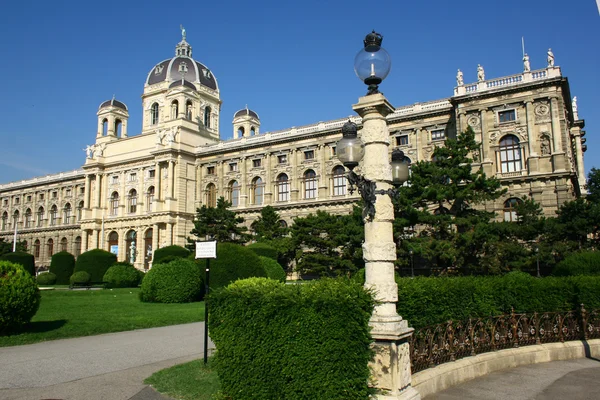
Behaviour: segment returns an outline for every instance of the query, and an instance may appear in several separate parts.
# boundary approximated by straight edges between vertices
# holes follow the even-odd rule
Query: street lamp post
[[[365,240],[363,244],[363,256],[365,263],[365,287],[375,291],[377,303],[370,320],[371,334],[374,340],[375,356],[371,363],[375,386],[379,391],[378,398],[382,400],[403,399],[420,399],[420,395],[411,385],[409,341],[413,331],[397,312],[398,289],[394,277],[394,263],[396,259],[396,245],[393,239],[394,209],[391,198],[396,192],[392,184],[399,184],[408,179],[408,161],[400,151],[393,152],[393,166],[389,160],[389,135],[386,116],[394,111],[393,107],[379,91],[378,86],[390,71],[391,63],[389,55],[381,46],[383,37],[373,31],[364,39],[364,47],[355,57],[355,73],[369,88],[367,95],[360,98],[353,108],[362,118],[361,140],[357,138],[357,126],[349,121],[342,129],[344,138],[338,142],[337,153],[339,158],[350,171],[347,176],[352,188],[356,186],[365,204],[363,212],[365,227]],[[362,158],[361,175],[354,172]]]
[[[411,278],[414,278],[414,268],[413,257],[414,253],[412,249],[409,250],[410,260],[411,274]]]
[[[539,255],[539,247],[536,247],[535,251],[536,253],[537,272],[537,277],[540,278],[541,276],[540,272]]]

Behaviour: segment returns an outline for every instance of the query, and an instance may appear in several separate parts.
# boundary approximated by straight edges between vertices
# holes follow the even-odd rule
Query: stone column
[[[101,192],[102,178],[102,174],[96,174],[95,196],[95,208],[100,208],[101,204]]]
[[[174,224],[175,223],[170,222],[167,225],[168,229],[167,234],[168,235],[167,242],[168,245],[173,245]]]
[[[174,198],[174,191],[175,179],[174,174],[175,176],[175,170],[174,166],[175,162],[173,160],[169,160],[168,169],[169,186],[168,195],[169,198],[172,199]]]
[[[91,175],[86,175],[85,179],[85,183],[84,190],[85,190],[84,197],[84,208],[87,209],[91,209],[92,205],[91,204]]]
[[[586,180],[584,165],[582,144],[581,141],[581,130],[584,126],[584,120],[575,121],[575,126],[571,129],[571,133],[575,144],[575,156],[578,182],[582,193],[585,193],[587,181]]]
[[[535,122],[535,118],[533,108],[532,100],[525,100],[526,111],[526,115],[527,131],[529,147],[528,168],[528,174],[534,174],[539,172],[539,155],[537,151],[539,149],[539,145],[534,129]]]
[[[82,253],[87,251],[89,246],[88,242],[89,240],[89,234],[88,230],[83,230],[82,235],[82,247],[81,251]]]
[[[328,191],[329,181],[327,177],[328,175],[326,168],[326,148],[325,144],[318,145],[319,159],[319,163],[318,190],[318,196],[317,198],[322,200],[328,198]]]
[[[155,204],[153,212],[154,211],[159,211],[159,207],[157,203],[161,201],[162,201],[162,173],[161,169],[160,162],[156,162],[155,165],[155,175],[156,179],[155,190]]]
[[[248,195],[247,172],[247,161],[246,157],[240,157],[240,170],[241,174],[240,191],[239,205],[242,207],[246,207],[248,203]]]
[[[272,154],[267,151],[265,155],[266,180],[265,183],[265,196],[263,204],[268,205],[274,203],[273,198],[273,188],[272,165]]]
[[[139,168],[137,173],[138,175],[137,197],[136,215],[142,215],[146,213],[146,196],[144,190],[144,181],[145,183],[144,168]]]
[[[559,114],[558,99],[554,96],[551,100],[551,119],[552,133],[553,145],[552,158],[553,172],[564,172],[566,167],[565,162],[565,156],[562,145],[562,135],[560,122],[559,118]]]
[[[291,202],[298,201],[299,197],[299,193],[298,184],[300,179],[298,175],[298,153],[297,149],[293,149],[290,151],[290,155],[292,166],[291,191],[290,189],[291,195]]]
[[[152,248],[153,253],[155,252],[158,247],[160,243],[159,239],[159,225],[157,224],[153,224]]]
[[[394,210],[391,197],[386,194],[376,194],[375,215],[372,220],[367,216],[365,220],[365,241],[363,245],[363,255],[365,262],[365,287],[375,291],[378,303],[375,307],[370,322],[372,336],[374,340],[375,356],[371,364],[375,387],[384,392],[376,397],[382,399],[420,399],[420,395],[411,385],[410,359],[408,341],[413,331],[397,312],[398,289],[394,279],[394,262],[396,258],[396,247],[393,237]],[[375,183],[377,191],[390,189],[392,176],[389,155],[389,133],[385,117],[394,111],[393,107],[381,93],[361,97],[353,109],[363,118],[362,139],[365,144],[365,153],[362,164],[362,171],[365,178]]]

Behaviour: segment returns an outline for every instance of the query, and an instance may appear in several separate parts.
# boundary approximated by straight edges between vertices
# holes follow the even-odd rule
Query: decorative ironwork
[[[411,367],[413,373],[447,362],[487,352],[536,344],[600,338],[600,310],[586,311],[582,303],[580,310],[575,311],[519,314],[512,313],[488,318],[477,318],[459,322],[452,321],[415,330],[410,342],[411,360]]]

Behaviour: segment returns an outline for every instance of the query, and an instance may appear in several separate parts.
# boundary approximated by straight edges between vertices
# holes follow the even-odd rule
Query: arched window
[[[108,239],[108,250],[112,253],[118,256],[118,241],[119,237],[117,232],[113,231],[109,234]]]
[[[2,230],[7,230],[8,228],[8,213],[6,212],[4,212],[2,216],[1,229]]]
[[[54,253],[53,254],[54,248],[54,243],[53,239],[48,239],[47,244],[47,257],[50,258],[51,258]]]
[[[14,214],[13,212],[13,230],[18,223],[19,221],[19,218],[20,214],[18,210],[15,210]]]
[[[28,241],[24,240],[22,243],[23,245],[24,251],[27,252],[29,248],[28,245]]]
[[[177,119],[179,110],[179,104],[177,100],[174,100],[171,104],[171,119]]]
[[[129,230],[126,235],[126,250],[127,254],[126,259],[132,264],[136,261],[137,257],[137,232],[133,230]]]
[[[211,108],[208,106],[206,106],[204,112],[204,125],[206,128],[210,128],[211,126]]]
[[[207,185],[206,190],[206,203],[207,207],[216,207],[216,199],[217,193],[216,186],[211,183]]]
[[[315,199],[317,196],[317,181],[315,172],[312,170],[307,170],[304,174],[304,199]]]
[[[39,258],[40,256],[40,252],[41,244],[40,240],[35,240],[34,245],[34,256],[35,258]]]
[[[137,191],[133,188],[131,191],[130,189],[128,201],[129,202],[128,207],[128,212],[132,214],[137,212]]]
[[[191,120],[192,120],[193,115],[192,112],[192,106],[193,108],[192,102],[188,100],[186,103],[186,119]]]
[[[521,150],[519,140],[516,136],[512,135],[507,135],[500,140],[499,147],[501,172],[504,173],[520,171],[522,169],[521,162]]]
[[[228,197],[228,201],[231,202],[232,206],[235,207],[239,206],[240,187],[238,182],[234,180],[229,183],[227,190]]]
[[[81,201],[78,206],[77,211],[77,220],[80,221],[83,219],[83,213],[84,203],[85,202]]]
[[[159,120],[159,107],[158,103],[153,103],[151,107],[151,124],[153,125],[158,124]]]
[[[250,132],[250,136],[254,136],[256,135],[256,131],[254,127],[251,127]]]
[[[342,166],[335,166],[332,172],[333,178],[333,196],[341,196],[346,195],[347,187],[345,168]]]
[[[74,244],[74,248],[73,252],[76,257],[80,255],[81,254],[81,250],[82,240],[81,236],[77,236],[75,239]]]
[[[521,203],[521,200],[517,198],[510,198],[504,202],[504,221],[509,222],[514,222],[518,221],[518,216],[516,210],[516,206]]]
[[[55,226],[57,222],[58,214],[58,209],[56,205],[54,205],[51,207],[50,214],[50,224],[51,226]]]
[[[253,202],[254,205],[260,205],[263,203],[264,191],[264,184],[261,178],[257,177],[253,179],[251,186],[251,190]]]
[[[115,119],[115,123],[114,130],[116,136],[118,137],[122,137],[122,121],[119,119]]]
[[[38,209],[36,219],[37,217],[37,224],[36,222],[37,227],[42,227],[44,218],[44,209],[43,207],[39,207]]]
[[[107,136],[108,132],[108,119],[104,119],[102,122],[102,134],[103,136]]]
[[[288,225],[286,221],[284,220],[279,220],[279,223],[281,227],[286,228],[288,227]]]
[[[244,127],[239,127],[237,131],[238,132],[238,136],[240,137],[244,137],[245,131]]]
[[[277,185],[278,201],[283,202],[289,201],[290,199],[290,186],[288,176],[285,174],[280,174],[277,178]]]
[[[155,190],[154,186],[152,186],[148,188],[146,195],[146,208],[148,212],[151,212],[153,207]]]
[[[110,199],[110,209],[111,215],[116,216],[118,215],[119,203],[119,195],[117,192],[113,192]]]
[[[31,209],[28,208],[25,213],[25,228],[31,228],[32,226],[32,213]]]
[[[70,204],[71,203],[66,203],[64,209],[63,208],[64,218],[64,224],[69,224],[73,222],[72,219],[72,208]]]
[[[60,246],[60,251],[66,252],[67,251],[68,241],[66,237],[64,237],[61,239]]]

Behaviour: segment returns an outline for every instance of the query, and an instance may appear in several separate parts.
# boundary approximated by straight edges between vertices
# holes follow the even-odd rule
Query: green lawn
[[[205,367],[202,359],[174,366],[157,372],[145,380],[144,383],[152,385],[157,391],[173,398],[184,400],[210,400],[216,395],[220,388],[220,386],[217,374],[211,366],[211,358]]]
[[[138,297],[139,289],[74,290],[53,290],[41,291],[41,302],[39,310],[33,318],[31,323],[25,327],[21,333],[7,336],[0,336],[0,347],[27,344],[49,340],[94,335],[105,333],[147,328],[202,321],[204,317],[204,303],[170,304],[146,303],[141,302]]]

